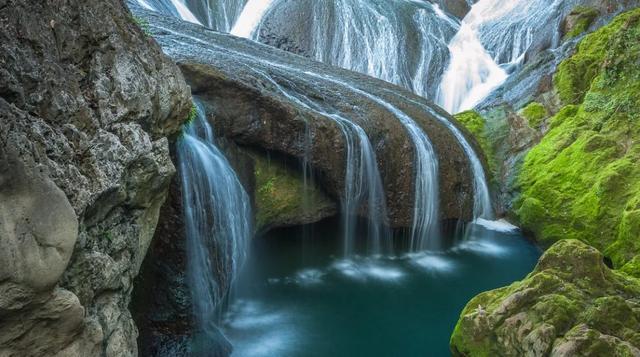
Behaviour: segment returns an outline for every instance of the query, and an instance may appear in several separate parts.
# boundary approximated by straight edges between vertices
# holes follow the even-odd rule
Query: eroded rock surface
[[[189,91],[177,67],[161,53],[160,48],[137,27],[121,1],[5,1],[0,4],[0,175],[0,256],[2,260],[0,275],[0,356],[132,356],[137,354],[136,339],[137,332],[128,310],[132,280],[138,270],[154,232],[159,210],[175,170],[170,160],[167,136],[175,135],[190,108]]]

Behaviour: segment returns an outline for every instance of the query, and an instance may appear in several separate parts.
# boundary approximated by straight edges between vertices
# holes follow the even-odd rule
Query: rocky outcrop
[[[470,10],[472,5],[478,1],[474,0],[434,0],[430,1],[437,4],[448,13],[458,18],[459,19],[463,19]]]
[[[159,47],[136,26],[130,14],[120,0],[49,2],[4,1],[0,7],[0,179],[0,253],[3,266],[0,271],[0,356],[119,356],[136,355],[136,330],[128,310],[132,283],[149,245],[174,168],[169,157],[167,136],[176,134],[189,109],[189,91],[177,67],[162,55]]]
[[[578,0],[562,2],[558,11],[560,28],[552,26],[543,31],[543,36],[537,36],[528,51],[521,68],[516,68],[507,81],[474,109],[486,122],[483,130],[479,137],[492,143],[490,151],[486,155],[494,155],[494,173],[498,208],[501,214],[512,215],[512,219],[517,219],[513,213],[513,204],[522,189],[518,186],[517,179],[525,157],[532,148],[537,145],[549,129],[548,120],[564,106],[554,84],[554,75],[562,61],[572,56],[585,33],[604,25],[620,12],[638,5],[637,0],[623,1],[607,1]],[[548,41],[552,38],[558,39],[558,43],[554,44]]]
[[[575,54],[561,63],[554,77],[555,88],[564,106],[556,115],[548,119],[548,129],[541,141],[526,157],[518,181],[522,194],[515,204],[516,212],[522,223],[544,243],[549,244],[564,238],[580,239],[603,251],[613,262],[616,267],[621,267],[640,253],[640,246],[637,240],[640,224],[638,212],[640,193],[637,183],[640,179],[640,172],[636,165],[639,149],[638,140],[640,132],[633,123],[640,113],[640,105],[635,95],[640,87],[640,73],[637,66],[640,48],[634,39],[640,32],[640,10],[633,10],[619,16],[610,24],[584,38]]]
[[[138,277],[136,278],[131,305],[136,323],[140,331],[138,338],[140,356],[188,356],[190,352],[189,344],[193,331],[191,296],[187,284],[186,241],[182,210],[182,200],[179,177],[172,181],[168,197],[160,212],[161,219]]]
[[[577,45],[569,42],[558,53],[563,56],[525,68],[521,75],[527,77],[526,71],[550,71],[529,99],[508,86],[496,95],[505,99],[512,94],[511,103],[479,108],[488,126],[494,129],[481,130],[490,142],[498,122],[512,134],[525,127],[520,136],[523,149],[510,153],[493,152],[498,162],[506,162],[505,157],[521,157],[521,164],[511,165],[511,181],[502,181],[514,190],[506,201],[516,198],[511,209],[526,229],[545,245],[552,245],[541,259],[535,271],[524,280],[504,288],[480,294],[469,303],[463,312],[451,340],[453,354],[469,356],[503,356],[520,355],[543,356],[635,356],[640,355],[640,316],[638,312],[640,292],[640,251],[638,240],[640,223],[638,182],[640,178],[636,163],[638,154],[638,128],[632,124],[638,118],[640,106],[635,95],[639,90],[640,80],[637,64],[640,51],[636,39],[640,32],[640,10],[636,9],[617,16],[611,23],[584,37],[573,52],[562,52]],[[571,17],[587,16],[582,14],[572,12]],[[578,19],[570,19],[574,28]],[[616,6],[628,6],[620,2]]]
[[[441,120],[455,120],[425,100],[390,84],[363,75],[322,64],[277,49],[227,35],[204,31],[199,27],[141,10],[140,14],[149,19],[154,36],[163,45],[166,52],[178,62],[195,95],[208,106],[218,134],[237,144],[300,161],[306,160],[317,175],[319,185],[337,202],[344,188],[346,145],[343,133],[333,116],[340,115],[361,126],[366,133],[376,154],[385,191],[390,223],[394,227],[408,227],[411,223],[413,215],[415,169],[414,164],[414,147],[400,119],[390,110],[391,106],[401,110],[424,130],[432,141],[439,162],[441,219],[469,219],[472,214],[472,186],[470,164],[457,140]]]
[[[451,338],[451,349],[455,356],[640,356],[640,280],[607,268],[603,261],[603,256],[595,249],[576,240],[564,240],[555,244],[543,255],[534,271],[525,279],[510,286],[480,294],[467,304]]]

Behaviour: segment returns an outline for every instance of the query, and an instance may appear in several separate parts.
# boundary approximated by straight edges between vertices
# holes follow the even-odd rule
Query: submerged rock
[[[480,294],[470,301],[463,311],[451,339],[451,350],[457,356],[640,356],[640,280],[610,269],[605,266],[602,255],[595,249],[577,240],[562,240],[554,245],[543,255],[534,271],[526,278],[509,286]]]
[[[0,6],[0,172],[0,259],[4,268],[0,268],[0,356],[132,356],[137,354],[136,341],[137,331],[128,309],[133,280],[146,253],[174,168],[169,157],[167,137],[175,135],[190,106],[188,89],[178,69],[136,25],[121,1],[9,1]]]

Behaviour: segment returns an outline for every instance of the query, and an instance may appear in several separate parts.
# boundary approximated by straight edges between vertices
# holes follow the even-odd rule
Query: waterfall
[[[317,80],[325,80],[366,97],[387,110],[403,125],[414,149],[415,160],[414,175],[415,179],[413,196],[414,200],[413,219],[411,227],[411,249],[415,251],[427,249],[438,249],[440,244],[438,237],[440,216],[439,211],[439,177],[437,156],[429,138],[419,125],[409,116],[401,110],[380,97],[358,88],[346,82],[309,71],[305,71],[232,49],[222,47],[191,35],[175,32],[167,28],[159,28],[162,32],[173,33],[177,36],[184,36],[200,44],[199,51],[211,51],[211,56],[219,56],[218,51],[257,64],[246,66],[253,68],[258,65],[289,73],[295,73],[299,78],[306,77]],[[470,160],[474,174],[474,182],[476,202],[474,206],[474,215],[478,217],[488,217],[492,215],[490,207],[489,195],[484,173],[480,161],[467,141],[460,144],[467,153],[472,153]],[[450,129],[459,140],[464,137],[462,133],[450,124]],[[361,146],[362,140],[356,138],[357,146]],[[436,115],[438,119],[447,122],[446,118]],[[270,14],[273,10],[267,10],[266,14]],[[351,152],[362,152],[358,149]],[[350,128],[344,131],[352,131]]]
[[[364,129],[339,113],[330,113],[323,109],[305,96],[286,90],[265,72],[253,68],[252,71],[268,81],[284,96],[308,110],[319,114],[335,122],[339,128],[344,138],[346,151],[345,164],[344,191],[341,201],[344,246],[343,251],[346,256],[352,255],[355,250],[356,228],[359,211],[366,205],[368,225],[367,233],[368,253],[376,255],[388,251],[389,245],[390,233],[386,225],[387,217],[385,196],[381,178],[377,164],[376,154]],[[313,143],[305,141],[305,146],[308,147]]]
[[[404,0],[383,1],[337,0],[328,1],[306,0],[289,1],[273,0],[135,0],[143,7],[188,21],[201,24],[215,30],[258,41],[262,41],[260,29],[265,22],[272,21],[278,22],[279,26],[294,26],[295,30],[308,36],[304,43],[297,44],[309,48],[311,57],[319,61],[366,74],[404,87],[426,97],[434,97],[438,88],[439,79],[443,72],[443,68],[449,57],[447,44],[459,28],[458,20],[443,12],[438,5],[426,1]],[[296,20],[305,22],[289,24],[290,20],[285,17],[292,13],[306,14]],[[285,32],[277,32],[273,36],[285,38],[290,34]]]
[[[509,74],[522,63],[535,38],[545,34],[545,27],[553,29],[558,27],[559,10],[562,0],[545,1],[517,0],[510,1],[498,0],[481,0],[472,6],[471,10],[463,20],[459,30],[448,46],[451,57],[437,93],[436,102],[452,114],[473,108],[506,80]],[[556,46],[559,41],[556,30],[551,40],[551,46]]]
[[[286,16],[287,12],[283,12],[284,6],[293,7],[306,14],[302,9],[311,8],[305,23],[297,24],[299,31],[309,34],[309,43],[299,44],[310,48],[311,56],[319,61],[370,75],[404,87],[426,96],[434,95],[437,88],[437,81],[430,80],[440,75],[448,57],[446,42],[453,36],[458,26],[457,20],[449,17],[436,5],[428,2],[408,1],[390,1],[386,2],[351,0],[319,1],[303,0],[299,2],[292,2],[268,0],[249,0],[231,33],[235,35],[261,41],[260,27],[269,20],[285,22],[289,20],[278,16]],[[274,35],[286,37],[287,33],[277,33]]]
[[[178,33],[163,27],[162,31],[180,36],[184,36],[203,45],[203,49],[210,51],[216,50],[223,51],[245,59],[251,62],[281,70],[290,73],[296,73],[300,76],[305,76],[330,82],[368,98],[390,112],[405,128],[415,150],[415,165],[414,204],[411,243],[412,250],[436,249],[440,247],[438,236],[440,231],[439,224],[439,198],[438,163],[434,148],[428,137],[416,122],[405,113],[396,107],[381,98],[335,78],[322,75],[277,63],[261,58],[257,58],[245,53],[236,51],[206,42],[196,37]]]
[[[189,22],[205,26],[211,29],[223,32],[230,32],[234,24],[239,17],[246,0],[131,0],[136,2],[145,9],[162,13],[171,16],[176,17]]]
[[[470,162],[473,176],[474,198],[474,220],[481,219],[490,220],[494,219],[494,214],[491,202],[489,187],[486,179],[486,175],[483,164],[475,151],[460,129],[455,126],[452,122],[429,106],[401,95],[394,92],[389,93],[398,96],[422,108],[436,118],[448,128],[456,138],[461,145],[466,155]]]
[[[198,103],[196,117],[191,123],[185,124],[182,136],[177,143],[177,150],[182,187],[184,219],[187,245],[187,274],[191,293],[194,316],[199,332],[203,338],[197,341],[198,348],[206,351],[208,345],[214,346],[217,333],[215,325],[218,303],[223,300],[236,278],[245,258],[249,240],[252,234],[250,200],[226,158],[215,145],[213,131],[206,118],[203,107]]]
[[[438,104],[451,113],[456,113],[472,108],[506,80],[507,72],[497,64],[480,42],[474,27],[465,18],[460,30],[456,35],[449,46],[451,57],[450,62],[445,73],[442,78],[442,84],[439,89],[436,99]]]
[[[249,0],[243,9],[235,24],[233,26],[230,33],[236,36],[248,38],[254,37],[261,20],[273,2],[273,0]]]
[[[188,6],[179,0],[137,0],[137,3],[144,8],[150,10],[159,12],[168,15],[180,18],[185,21],[201,25],[203,25],[191,11]]]
[[[381,98],[335,78],[310,72],[304,72],[305,74],[332,82],[368,98],[383,107],[396,117],[405,128],[415,150],[415,161],[414,208],[410,247],[412,251],[419,251],[429,249],[441,249],[439,237],[439,195],[438,172],[438,163],[434,148],[426,134],[414,120],[401,110]]]

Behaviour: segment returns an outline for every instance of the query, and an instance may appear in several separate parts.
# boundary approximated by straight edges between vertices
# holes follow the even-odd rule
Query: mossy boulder
[[[515,210],[523,226],[534,233],[541,243],[549,245],[563,238],[574,238],[588,242],[609,256],[616,267],[620,267],[640,253],[640,164],[640,124],[640,40],[640,8],[618,16],[612,23],[584,38],[575,54],[560,65],[555,77],[557,89],[566,106],[548,121],[548,131],[539,144],[528,153],[518,179],[522,195],[514,204]]]
[[[543,255],[534,271],[523,280],[506,287],[480,294],[470,301],[463,311],[451,339],[451,352],[457,356],[567,356],[571,355],[598,356],[635,356],[640,354],[640,280],[610,269],[603,262],[603,256],[596,249],[576,240],[562,240],[554,245]]]
[[[305,178],[300,170],[293,167],[280,158],[271,158],[255,153],[251,155],[254,160],[255,166],[254,172],[255,178],[254,198],[256,209],[256,228],[259,233],[271,228],[298,225],[316,222],[324,218],[335,215],[337,211],[337,205],[321,188],[317,186],[311,178]]]
[[[543,104],[536,102],[532,102],[522,109],[520,113],[527,121],[531,128],[536,129],[540,127],[544,120],[549,117],[548,111]]]
[[[595,8],[587,6],[576,6],[565,19],[563,23],[563,27],[564,39],[566,40],[574,38],[586,32],[600,14],[599,10]]]

